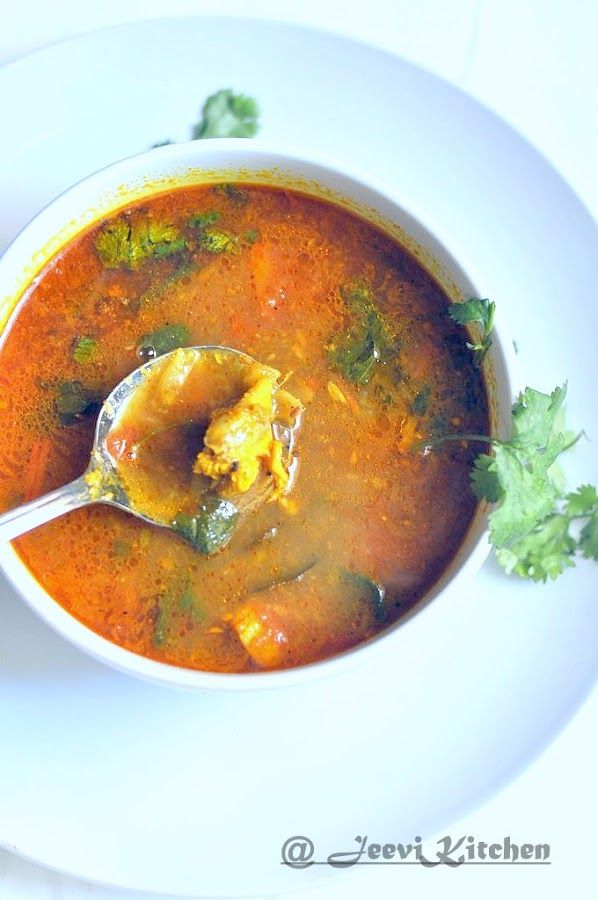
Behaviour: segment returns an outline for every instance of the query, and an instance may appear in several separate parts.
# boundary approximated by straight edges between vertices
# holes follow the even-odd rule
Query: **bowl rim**
[[[0,545],[0,567],[16,591],[40,618],[77,648],[117,670],[154,683],[202,691],[230,691],[268,689],[286,687],[339,673],[358,664],[388,645],[391,638],[424,624],[440,596],[463,586],[481,566],[490,551],[486,526],[488,505],[479,504],[455,556],[434,583],[404,616],[370,638],[332,656],[290,668],[234,673],[194,669],[163,662],[131,651],[100,635],[69,612],[40,584],[11,544]],[[43,207],[19,232],[0,256],[0,278],[29,243],[35,226],[58,207],[78,198],[85,190],[110,178],[113,188],[133,181],[137,175],[121,176],[131,167],[147,171],[151,163],[184,161],[188,167],[190,153],[196,158],[190,167],[201,172],[201,158],[217,152],[223,155],[222,169],[231,166],[227,157],[276,157],[280,162],[266,168],[274,170],[290,165],[313,167],[330,177],[339,177],[367,194],[395,207],[401,215],[416,224],[449,261],[452,272],[457,272],[475,291],[474,296],[484,296],[475,289],[482,283],[474,265],[462,263],[459,251],[425,211],[411,208],[400,198],[400,190],[355,167],[310,150],[298,152],[296,148],[254,139],[208,139],[200,141],[188,141],[151,149],[107,165],[73,184]],[[500,392],[504,408],[510,408],[517,365],[513,344],[501,315],[501,322],[493,328],[492,356],[497,355],[502,364],[504,385]],[[0,342],[18,313],[23,290],[21,286],[15,293],[19,298],[5,324],[0,327]],[[98,221],[124,205],[122,201],[108,203],[93,221]],[[497,411],[499,432],[509,427]],[[59,252],[55,248],[44,257],[44,266]],[[161,192],[155,187],[146,191],[148,197]],[[480,532],[464,551],[476,527]],[[238,162],[230,168],[243,169],[247,163]],[[61,245],[71,243],[77,231]],[[79,232],[85,231],[91,224],[80,226]],[[330,199],[342,206],[342,198]],[[248,171],[263,171],[253,166]],[[30,246],[34,254],[38,246]],[[117,193],[110,200],[117,201]]]

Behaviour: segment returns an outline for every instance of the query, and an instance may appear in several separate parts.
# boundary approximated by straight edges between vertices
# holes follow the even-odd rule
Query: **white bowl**
[[[357,213],[399,239],[440,282],[453,301],[484,295],[482,284],[472,280],[474,261],[464,261],[446,236],[440,234],[423,209],[405,209],[395,188],[377,183],[369,174],[359,173],[331,161],[248,140],[206,140],[166,146],[115,163],[80,182],[53,201],[26,226],[0,259],[0,340],[24,290],[59,249],[83,229],[121,207],[155,191],[191,184],[227,181],[242,181],[291,187],[333,201]],[[416,614],[421,628],[445,595],[459,591],[481,565],[489,552],[487,533],[487,510],[481,505],[457,554],[433,588],[412,608],[406,616],[370,640],[330,658],[292,669],[236,674],[204,672],[171,665],[143,657],[106,640],[73,617],[46,592],[28,570],[11,545],[0,546],[0,566],[22,597],[49,625],[78,647],[117,669],[159,683],[197,689],[236,690],[279,687],[306,681],[370,659],[383,642],[409,641],[410,624]],[[515,365],[512,344],[498,323],[493,334],[493,344],[484,364],[490,405],[492,434],[500,437],[508,432],[512,394],[511,376]]]

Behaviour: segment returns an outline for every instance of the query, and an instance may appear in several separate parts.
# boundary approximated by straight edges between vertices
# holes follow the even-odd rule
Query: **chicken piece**
[[[290,411],[294,409],[294,423],[302,405],[285,391],[278,391],[279,372],[262,369],[255,382],[231,408],[216,411],[213,415],[204,438],[204,447],[196,459],[193,470],[197,474],[202,474],[214,480],[227,479],[220,493],[226,494],[245,493],[254,485],[262,468],[273,477],[273,490],[270,499],[276,499],[284,493],[289,480],[288,466],[283,445],[274,435],[273,425],[278,415],[278,396],[280,395],[285,421],[291,417]]]

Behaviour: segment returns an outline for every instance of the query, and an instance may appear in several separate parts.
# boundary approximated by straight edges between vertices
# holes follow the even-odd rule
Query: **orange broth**
[[[424,440],[450,432],[488,433],[488,411],[483,379],[466,347],[467,334],[447,316],[447,294],[406,249],[373,225],[335,205],[286,189],[243,185],[186,187],[146,199],[84,232],[51,261],[29,289],[0,347],[0,510],[6,510],[81,475],[89,459],[98,404],[119,381],[155,351],[148,336],[168,325],[185,345],[222,344],[241,350],[289,377],[285,385],[305,406],[295,449],[297,471],[290,490],[280,502],[266,502],[241,519],[225,549],[206,557],[172,531],[147,524],[102,504],[77,510],[18,539],[18,554],[42,586],[71,614],[102,636],[136,653],[185,667],[230,672],[293,666],[329,656],[362,642],[402,617],[435,583],[457,552],[477,507],[468,483],[471,458],[479,448],[451,441],[426,454]],[[117,220],[127,241],[138,227],[148,238],[140,255],[119,266],[98,251],[98,238]],[[163,241],[158,226],[167,222],[170,229]]]

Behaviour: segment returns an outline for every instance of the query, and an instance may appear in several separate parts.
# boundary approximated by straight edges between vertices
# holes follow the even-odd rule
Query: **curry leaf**
[[[98,412],[101,405],[102,399],[97,391],[87,387],[79,380],[60,382],[57,387],[56,402],[56,408],[61,425],[73,425],[85,417]]]
[[[181,324],[167,324],[159,329],[143,336],[140,340],[137,349],[138,355],[142,358],[147,360],[162,355],[180,347],[187,346],[190,344],[191,338],[189,331],[185,325]]]
[[[170,527],[202,554],[211,555],[224,547],[230,541],[238,520],[239,512],[235,505],[229,501],[216,497],[210,497],[203,502],[195,514],[178,513]]]

